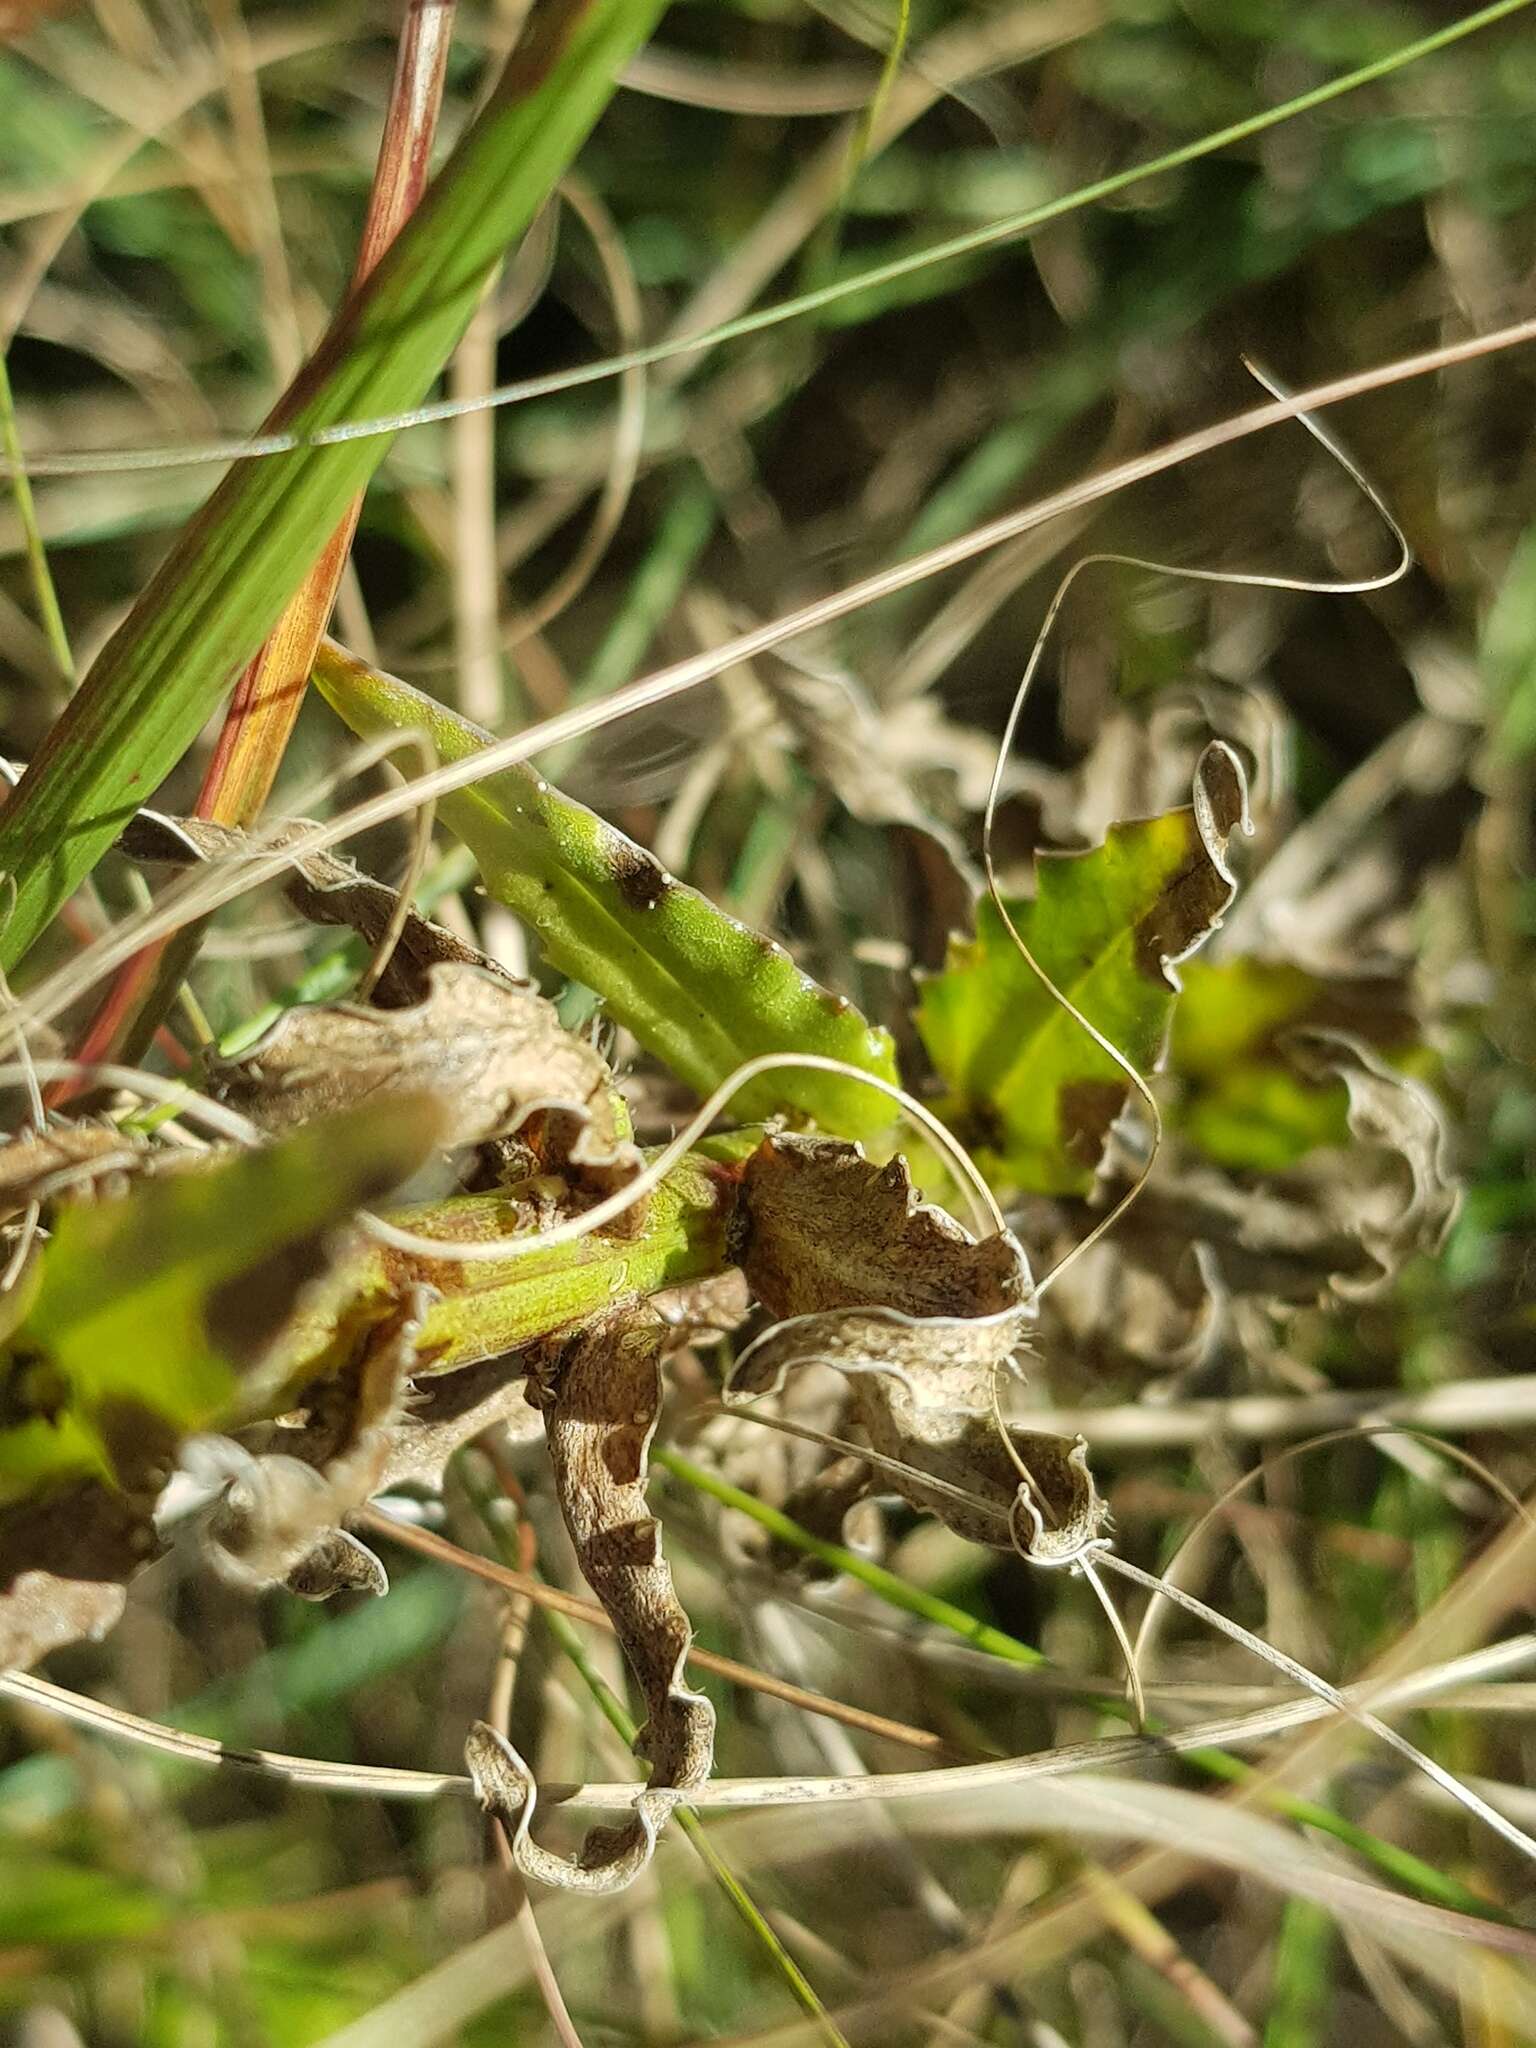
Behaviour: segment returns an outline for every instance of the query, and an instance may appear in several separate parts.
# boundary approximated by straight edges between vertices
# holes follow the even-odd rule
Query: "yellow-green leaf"
[[[1192,962],[1184,974],[1168,1062],[1181,1083],[1170,1117],[1201,1150],[1224,1166],[1270,1172],[1282,1170],[1315,1148],[1348,1143],[1348,1094],[1342,1080],[1310,1077],[1286,1054],[1286,1035],[1302,1027],[1341,1029],[1401,1062],[1419,1042],[1404,983],[1393,977],[1323,978],[1290,963],[1244,958]]]
[[[1246,791],[1237,757],[1219,741],[1208,748],[1196,769],[1193,806],[1111,827],[1103,845],[1084,853],[1042,855],[1035,899],[1008,904],[1009,913],[1047,977],[1144,1074],[1160,1062],[1179,983],[1172,969],[1214,931],[1235,890],[1224,859],[1231,832],[1246,825]],[[1046,990],[1016,948],[995,905],[981,901],[975,938],[952,940],[947,967],[924,984],[918,1011],[918,1028],[948,1092],[947,1113],[989,1174],[1007,1186],[1053,1193],[1085,1192],[1091,1185],[1110,1126],[1124,1105],[1129,1087],[1123,1072]]]
[[[183,1434],[230,1420],[240,1400],[243,1376],[263,1360],[306,1283],[326,1269],[328,1234],[358,1208],[378,1200],[423,1160],[437,1137],[442,1112],[432,1097],[396,1097],[386,1117],[371,1109],[319,1121],[284,1142],[143,1182],[123,1198],[64,1208],[41,1256],[27,1311],[0,1357],[5,1399],[0,1418],[0,1502],[13,1503],[43,1487],[91,1477],[143,1491],[148,1467],[164,1463]],[[0,1529],[0,1579],[13,1570]]]

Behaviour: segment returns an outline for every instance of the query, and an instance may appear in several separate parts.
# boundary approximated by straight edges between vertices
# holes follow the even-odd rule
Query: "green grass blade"
[[[29,575],[40,622],[62,685],[72,684],[75,673],[73,657],[49,566],[17,430],[13,397],[5,354],[0,353],[0,448],[10,466],[10,485],[23,535]]]
[[[187,529],[54,728],[0,820],[0,870],[14,877],[17,898],[0,938],[0,966],[12,967],[114,838],[132,807],[145,799],[191,743],[236,671],[254,654],[353,498],[366,484],[389,443],[376,437],[303,448],[275,460],[238,463]],[[413,407],[424,396],[459,337],[493,266],[529,223],[603,110],[618,73],[658,19],[664,0],[554,0],[510,63],[495,92],[362,292],[343,310],[277,410],[280,424],[307,436],[350,419]]]

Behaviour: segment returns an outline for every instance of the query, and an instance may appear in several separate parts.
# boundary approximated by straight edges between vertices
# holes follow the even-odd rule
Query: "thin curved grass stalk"
[[[793,1807],[815,1803],[856,1804],[879,1798],[914,1805],[972,1793],[984,1795],[1006,1785],[1154,1764],[1163,1756],[1254,1745],[1330,1718],[1334,1711],[1328,1702],[1308,1697],[1254,1709],[1246,1714],[1163,1732],[1154,1741],[1132,1736],[1093,1739],[1019,1757],[880,1775],[714,1779],[689,1796],[698,1811],[723,1813]],[[0,1694],[44,1709],[112,1740],[126,1741],[200,1767],[256,1771],[314,1791],[416,1801],[448,1794],[473,1798],[472,1780],[466,1775],[321,1760],[232,1745],[146,1719],[29,1673],[0,1673]],[[1536,1663],[1536,1634],[1527,1634],[1367,1690],[1372,1703],[1381,1711],[1416,1711],[1463,1686],[1503,1678]],[[630,1812],[644,1787],[632,1780],[578,1784],[546,1783],[544,1796],[579,1810],[614,1813]],[[1457,1892],[1464,1910],[1486,1913],[1488,1901]]]
[[[1353,1704],[1348,1695],[1203,1602],[1106,1550],[1095,1561],[1132,1583],[1173,1602],[1269,1664],[1363,1727],[1531,1862],[1536,1862],[1536,1842],[1520,1827],[1489,1805],[1481,1796],[1380,1719],[1371,1709]]]
[[[0,454],[7,466],[11,491],[22,530],[28,574],[39,619],[61,686],[68,687],[75,679],[74,660],[37,518],[30,481],[20,445],[5,347],[0,345]]]
[[[987,894],[1021,960],[1058,1007],[1119,1071],[1146,1111],[1151,1133],[1144,1157],[1128,1189],[1038,1283],[1039,1294],[1112,1231],[1137,1200],[1153,1172],[1163,1137],[1161,1110],[1149,1082],[1131,1059],[1081,1011],[1045,970],[1022,935],[1002,893],[995,866],[994,829],[1004,774],[1029,692],[1062,605],[1076,578],[1091,566],[1112,565],[1218,586],[1289,590],[1314,594],[1357,595],[1389,587],[1407,574],[1413,560],[1406,534],[1375,487],[1329,432],[1307,412],[1298,410],[1297,419],[1358,487],[1381,518],[1396,546],[1396,560],[1386,569],[1366,578],[1312,579],[1274,573],[1199,569],[1115,553],[1093,552],[1072,565],[1059,582],[1042,621],[1006,719],[983,812],[982,857]],[[1195,807],[1202,839],[1210,850],[1216,841],[1209,819],[1209,801],[1196,778]],[[1266,373],[1249,361],[1250,372],[1278,400],[1287,396]],[[1177,988],[1176,961],[1163,963]],[[1240,824],[1251,832],[1245,800]]]
[[[26,1085],[30,1080],[69,1080],[129,1091],[158,1104],[176,1116],[189,1115],[233,1143],[248,1144],[260,1141],[261,1133],[244,1115],[202,1094],[181,1079],[115,1063],[53,1058],[28,1054],[24,1059],[0,1063],[0,1086]]]
[[[1050,1663],[1041,1652],[850,1550],[811,1533],[790,1517],[688,1460],[669,1447],[655,1450],[652,1459],[701,1492],[746,1515],[772,1536],[844,1573],[892,1607],[956,1636],[978,1651],[1023,1669],[1039,1670]],[[1265,1791],[1266,1803],[1295,1822],[1330,1834],[1366,1858],[1402,1887],[1462,1911],[1484,1913],[1488,1905],[1444,1872],[1340,1817],[1326,1806],[1277,1790]],[[1186,1746],[1179,1730],[1158,1728],[1157,1744],[1173,1743],[1201,1770],[1224,1782],[1243,1781],[1247,1769],[1225,1751],[1248,1740],[1242,1733],[1229,1740],[1230,1730],[1250,1727],[1248,1716],[1206,1728],[1204,1741]],[[1281,1722],[1264,1724],[1273,1733],[1293,1725],[1313,1722],[1328,1711],[1327,1703],[1307,1698],[1280,1706]],[[1106,1698],[1099,1701],[1105,1711],[1119,1716],[1127,1711],[1122,1701]],[[1507,1644],[1486,1653],[1497,1665]],[[1380,1697],[1396,1699],[1394,1679]],[[1511,1650],[1517,1663],[1524,1660],[1524,1649]]]
[[[413,1256],[436,1256],[463,1263],[515,1258],[579,1240],[612,1224],[652,1193],[699,1142],[734,1097],[761,1075],[776,1071],[802,1069],[839,1075],[891,1100],[932,1139],[972,1197],[983,1228],[1000,1231],[1007,1228],[989,1189],[959,1142],[926,1107],[892,1081],[862,1072],[845,1062],[813,1053],[767,1053],[744,1063],[720,1085],[668,1144],[662,1147],[634,1179],[602,1201],[539,1232],[536,1239],[509,1236],[460,1245],[446,1252],[433,1240],[378,1217],[364,1218],[364,1225],[380,1244]]]
[[[1361,1436],[1400,1434],[1413,1437],[1463,1466],[1500,1498],[1512,1514],[1536,1530],[1536,1515],[1505,1481],[1465,1448],[1448,1442],[1429,1431],[1410,1425],[1364,1422],[1330,1430],[1274,1452],[1236,1478],[1209,1504],[1188,1528],[1165,1563],[1160,1578],[1165,1582],[1173,1579],[1184,1556],[1218,1517],[1257,1481],[1291,1461],[1338,1442]],[[1160,1609],[1161,1592],[1150,1598],[1138,1628],[1135,1645],[1138,1658],[1147,1653]]]
[[[747,337],[836,304],[852,296],[902,281],[938,264],[1007,244],[1084,208],[1112,198],[1142,182],[1237,145],[1390,75],[1520,12],[1531,0],[1499,0],[1276,107],[1216,130],[1144,164],[1136,165],[1053,200],[708,329],[567,370],[520,380],[473,399],[447,400],[312,431],[289,430],[248,437],[211,438],[173,450],[137,448],[114,452],[44,453],[26,458],[33,477],[105,473],[273,457],[302,448],[332,446],[349,439],[389,435],[481,410],[553,395]]]
[[[400,1520],[376,1507],[364,1510],[358,1519],[376,1534],[441,1564],[476,1576],[514,1596],[564,1616],[612,1632],[612,1619],[595,1603],[567,1593],[516,1568],[478,1556],[421,1527]],[[689,1660],[697,1668],[746,1689],[758,1691],[808,1713],[820,1714],[878,1738],[955,1760],[955,1752],[937,1736],[792,1684],[694,1643]]]
[[[84,955],[58,969],[18,1004],[19,1022],[48,1022],[143,945],[281,872],[294,855],[322,850],[404,814],[429,795],[441,797],[632,713],[676,698],[735,665],[847,616],[1046,523],[1189,460],[1310,412],[1536,340],[1536,317],[1473,339],[1430,350],[1311,388],[1292,399],[1255,407],[1121,464],[858,582],[708,651],[662,669],[598,703],[582,704],[495,744],[470,760],[448,763],[398,790],[387,791],[314,828],[285,853],[256,854],[238,881],[199,878],[195,888],[168,892],[151,909],[126,916]]]

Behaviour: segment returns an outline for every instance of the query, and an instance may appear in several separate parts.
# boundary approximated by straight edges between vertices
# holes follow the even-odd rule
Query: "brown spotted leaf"
[[[627,1167],[637,1158],[620,1121],[608,1066],[592,1046],[563,1029],[553,1005],[535,993],[457,961],[429,967],[424,995],[409,1007],[386,1009],[346,1003],[290,1009],[239,1060],[217,1063],[209,1079],[215,1093],[272,1132],[288,1131],[341,1107],[382,1102],[397,1094],[425,1088],[443,1097],[447,1106],[446,1145],[468,1145],[510,1134],[541,1113],[562,1116],[570,1121],[568,1155],[578,1165]]]
[[[808,1363],[830,1364],[849,1376],[851,1417],[882,1462],[871,1475],[878,1490],[894,1489],[969,1540],[1009,1548],[1010,1519],[1025,1467],[1044,1520],[1033,1554],[1074,1553],[1097,1534],[1104,1515],[1079,1445],[1070,1440],[1011,1430],[1012,1454],[995,1420],[994,1386],[1033,1321],[1034,1303],[1027,1265],[1017,1241],[1007,1232],[977,1241],[942,1210],[919,1201],[904,1160],[877,1168],[852,1144],[785,1134],[767,1139],[748,1163],[741,1191],[738,1257],[754,1294],[781,1320],[741,1356],[729,1387],[735,1398],[776,1392],[786,1372]],[[1027,1516],[1018,1534],[1032,1537]]]
[[[1225,854],[1233,831],[1249,829],[1243,772],[1232,749],[1217,741],[1199,759],[1191,806],[1112,827],[1101,846],[1084,853],[1041,855],[1035,900],[1010,902],[1007,911],[1048,977],[1092,1024],[1143,1073],[1161,1063],[1179,983],[1175,968],[1216,929],[1235,891]],[[1016,1189],[1052,1193],[1087,1193],[1129,1089],[1123,1072],[1044,988],[1016,948],[995,905],[981,900],[976,938],[953,940],[946,969],[925,982],[917,1015],[924,1042],[949,1092],[946,1111],[992,1178]]]
[[[583,1574],[610,1617],[647,1707],[647,1721],[635,1744],[651,1771],[632,1820],[591,1830],[573,1862],[535,1844],[530,1832],[534,1804],[532,1780],[514,1751],[484,1723],[474,1729],[465,1754],[482,1801],[506,1819],[518,1866],[525,1876],[569,1889],[605,1893],[629,1883],[648,1862],[659,1828],[681,1795],[705,1782],[713,1762],[714,1712],[708,1700],[688,1688],[683,1675],[692,1638],[645,1498],[648,1453],[661,1405],[661,1357],[669,1326],[642,1305],[629,1302],[564,1346],[540,1377],[556,1492]]]

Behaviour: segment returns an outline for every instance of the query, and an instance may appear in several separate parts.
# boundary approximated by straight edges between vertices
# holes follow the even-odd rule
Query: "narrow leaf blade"
[[[896,1077],[889,1033],[868,1023],[852,1005],[803,974],[774,942],[750,930],[661,869],[654,857],[594,813],[558,792],[527,768],[513,767],[438,800],[442,818],[474,853],[489,891],[529,925],[551,965],[599,991],[615,1018],[693,1087],[707,1094],[751,1056],[791,1050],[834,1057],[888,1081]],[[427,731],[443,761],[464,760],[489,743],[490,735],[404,683],[363,665],[327,641],[315,668],[315,685],[354,731],[364,736],[413,728]],[[745,1119],[795,1109],[839,1135],[859,1138],[887,1128],[892,1120],[888,1099],[877,1091],[827,1074],[785,1070],[743,1088],[733,1108]]]

